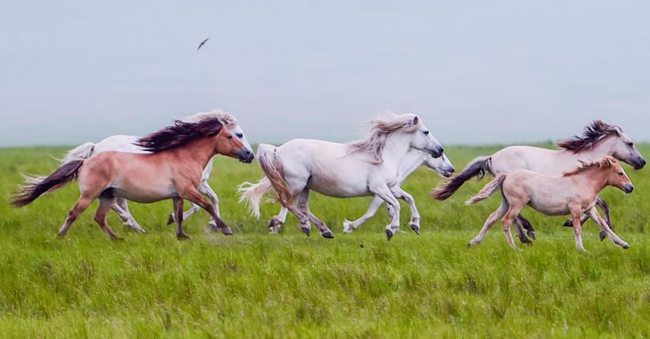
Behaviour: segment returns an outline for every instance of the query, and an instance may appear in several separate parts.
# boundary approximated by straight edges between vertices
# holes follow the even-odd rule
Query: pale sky
[[[173,119],[218,107],[237,116],[250,141],[277,143],[299,137],[348,142],[361,136],[367,120],[389,108],[398,113],[417,113],[443,144],[520,143],[563,139],[581,131],[586,123],[597,118],[619,126],[636,141],[650,141],[650,26],[648,1],[286,1],[25,1],[0,2],[0,146],[33,145],[74,145],[116,134],[144,135],[166,125]],[[212,37],[198,53],[195,48],[206,37]]]

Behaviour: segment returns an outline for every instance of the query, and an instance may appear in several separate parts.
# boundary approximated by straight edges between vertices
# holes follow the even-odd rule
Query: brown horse
[[[197,189],[201,181],[202,171],[213,156],[219,154],[239,159],[243,162],[252,162],[253,154],[239,141],[230,132],[217,118],[207,118],[193,123],[177,121],[172,125],[138,140],[137,144],[151,154],[140,154],[116,152],[103,152],[87,159],[71,161],[63,165],[46,178],[36,178],[29,180],[19,189],[18,194],[12,201],[13,206],[25,206],[44,194],[60,189],[77,177],[80,188],[80,198],[71,210],[64,224],[58,232],[59,237],[65,236],[71,225],[77,218],[95,199],[99,199],[99,205],[94,218],[105,233],[112,239],[118,239],[106,223],[107,215],[116,197],[144,203],[149,203],[172,198],[177,224],[176,236],[180,239],[189,238],[182,230],[183,199],[189,200],[206,210],[216,221],[215,231],[219,229],[226,235],[232,234],[231,230],[216,214],[215,207],[204,198]]]
[[[605,156],[602,160],[594,162],[583,162],[580,167],[559,177],[546,176],[529,170],[516,170],[506,174],[499,174],[475,196],[465,203],[469,205],[485,199],[501,188],[502,194],[502,201],[500,207],[489,216],[479,234],[467,246],[475,246],[481,242],[492,225],[504,216],[503,225],[506,238],[511,247],[517,249],[510,231],[510,227],[521,211],[527,204],[543,214],[550,215],[568,215],[572,216],[576,245],[578,250],[585,251],[582,242],[582,234],[580,216],[584,213],[598,224],[603,232],[616,244],[626,249],[630,246],[618,237],[599,214],[595,207],[597,195],[609,184],[627,193],[633,192],[634,187],[623,169],[612,156]]]

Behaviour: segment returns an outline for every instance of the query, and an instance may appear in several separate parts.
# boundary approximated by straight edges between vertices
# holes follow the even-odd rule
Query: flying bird
[[[209,37],[207,38],[200,43],[197,49],[197,53],[198,51],[210,38],[211,37]]]

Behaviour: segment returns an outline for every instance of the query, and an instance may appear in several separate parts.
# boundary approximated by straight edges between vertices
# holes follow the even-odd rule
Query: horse
[[[576,136],[556,144],[563,150],[552,150],[538,147],[526,146],[513,146],[507,147],[489,156],[478,157],[471,161],[463,170],[441,186],[432,190],[431,197],[437,200],[445,200],[455,193],[465,182],[473,177],[482,178],[488,173],[494,176],[503,173],[508,173],[518,169],[525,169],[552,176],[560,176],[565,172],[571,170],[581,161],[587,161],[601,158],[606,155],[611,156],[634,167],[635,171],[645,167],[646,162],[634,143],[622,130],[619,126],[607,124],[600,120],[596,120],[586,127],[582,137]],[[534,227],[520,214],[514,224],[521,242],[530,244],[530,239],[523,233],[522,226],[526,228],[529,236],[535,240]],[[598,195],[596,202],[604,212],[607,223],[611,227],[611,220],[608,204]],[[601,240],[605,239],[606,233],[601,231],[600,236]],[[568,220],[564,226],[571,226],[574,221]],[[588,218],[582,218],[581,223],[585,222]]]
[[[398,168],[411,149],[420,150],[436,158],[441,157],[444,150],[442,146],[431,134],[428,129],[417,115],[388,113],[371,120],[371,128],[367,138],[346,144],[307,139],[293,139],[278,147],[267,144],[259,144],[257,157],[266,178],[255,184],[245,182],[240,187],[242,199],[247,201],[253,215],[259,217],[259,209],[262,196],[272,188],[276,191],[280,204],[298,217],[301,229],[305,234],[310,235],[310,221],[314,223],[323,237],[328,238],[334,237],[330,229],[309,210],[308,204],[310,191],[315,191],[328,196],[343,198],[372,195],[386,202],[390,206],[392,221],[386,228],[386,234],[389,241],[399,229],[399,220],[400,206],[395,196],[411,196],[399,186]],[[292,203],[297,196],[297,207]]]
[[[131,153],[148,153],[145,149],[136,145],[137,141],[140,137],[128,135],[114,135],[106,138],[97,143],[88,142],[68,151],[61,162],[64,164],[77,160],[86,159],[95,154],[107,151],[115,151]],[[217,109],[207,112],[199,112],[179,120],[187,122],[196,122],[203,118],[210,117],[214,117],[220,120],[245,147],[248,150],[253,154],[253,150],[236,118],[232,114]],[[125,225],[127,225],[137,232],[144,233],[145,231],[137,222],[129,211],[127,200],[116,196],[115,202],[111,207],[120,217]],[[215,207],[216,213],[220,218],[219,200],[217,195],[207,182],[213,168],[213,159],[211,159],[203,171],[200,184],[198,188],[199,192],[207,196]],[[192,203],[192,207],[184,213],[183,219],[187,219],[193,214],[199,211],[199,206]],[[173,212],[168,219],[168,224],[172,224],[175,220]],[[211,218],[210,225],[213,227],[217,226],[215,220]]]
[[[429,154],[412,148],[408,153],[403,161],[399,164],[398,173],[398,186],[414,171],[420,166],[423,165],[445,177],[450,177],[455,170],[452,163],[444,153],[438,158],[434,158]],[[350,233],[355,230],[368,219],[372,217],[385,201],[379,197],[374,197],[368,209],[364,215],[355,221],[344,220],[343,225],[343,233]],[[420,217],[415,204],[415,201],[409,193],[408,194],[395,197],[404,200],[409,204],[412,214],[410,221],[410,226],[418,235],[420,231]],[[270,234],[277,234],[282,226],[285,222],[289,210],[282,206],[280,212],[270,220],[269,224]],[[270,188],[272,183],[265,177],[259,182],[262,184],[258,189],[266,186]],[[240,192],[244,193],[247,183],[240,185]],[[246,200],[243,193],[239,202]]]
[[[623,191],[627,194],[632,192],[634,187],[623,169],[612,156],[604,156],[602,160],[590,162],[581,162],[581,166],[570,172],[565,173],[560,177],[550,176],[523,169],[516,170],[508,173],[500,173],[475,196],[466,202],[467,205],[482,201],[500,189],[502,193],[501,204],[497,210],[489,216],[479,234],[469,242],[468,247],[478,245],[483,239],[491,226],[497,221],[503,217],[503,227],[507,241],[512,248],[517,249],[510,231],[510,227],[523,208],[527,205],[546,215],[568,215],[572,217],[577,250],[586,252],[582,242],[581,216],[584,212],[587,217],[593,219],[614,243],[626,249],[630,246],[618,237],[599,214],[595,207],[597,195],[607,186],[613,186]]]
[[[143,203],[149,203],[172,198],[177,226],[176,235],[179,240],[189,238],[182,229],[183,211],[183,199],[188,200],[206,210],[216,222],[215,232],[219,229],[226,235],[231,235],[232,231],[219,217],[214,206],[204,198],[197,188],[201,185],[202,172],[215,154],[225,155],[248,163],[252,161],[254,156],[222,123],[217,117],[207,117],[194,122],[185,122],[178,120],[172,125],[137,140],[137,144],[150,154],[127,153],[110,151],[102,152],[87,159],[75,160],[64,164],[47,177],[29,179],[18,191],[18,195],[12,198],[11,204],[18,207],[28,205],[42,195],[58,190],[77,178],[79,182],[80,196],[57,235],[64,238],[75,219],[96,199],[100,200],[94,219],[110,239],[119,239],[106,223],[107,215],[117,197]]]

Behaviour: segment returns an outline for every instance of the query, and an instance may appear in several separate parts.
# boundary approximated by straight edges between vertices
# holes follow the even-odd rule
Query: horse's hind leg
[[[343,223],[344,227],[343,232],[346,233],[350,233],[357,229],[358,227],[368,219],[374,216],[376,212],[379,208],[384,202],[382,199],[377,196],[375,196],[370,204],[368,209],[364,215],[358,219],[351,222],[346,219]]]
[[[109,237],[110,239],[115,240],[120,239],[110,228],[107,223],[107,217],[112,205],[113,205],[114,199],[111,192],[104,191],[106,192],[99,196],[99,205],[95,215],[94,219],[102,229]]]
[[[64,237],[67,233],[70,227],[78,217],[82,213],[83,213],[94,199],[94,197],[90,197],[82,195],[77,202],[70,211],[63,225],[60,229],[58,233],[58,237]]]
[[[176,235],[179,240],[189,239],[190,237],[185,234],[182,227],[182,223],[184,218],[183,207],[183,198],[173,198],[173,203],[175,220],[177,225]]]
[[[629,248],[629,244],[624,241],[617,236],[610,228],[604,219],[599,215],[595,207],[586,211],[586,214],[598,224],[603,232],[605,232],[608,237],[616,244],[624,248],[625,249]]]
[[[605,200],[599,195],[596,199],[596,204],[601,207],[602,210],[605,216],[605,219],[611,231],[613,232],[613,226],[611,220],[610,214],[610,210],[609,206]],[[601,231],[599,235],[600,236],[600,240],[602,241],[607,237],[607,233],[603,231]]]
[[[517,217],[518,222],[522,225],[525,230],[529,238],[536,239],[536,236],[535,231],[531,223],[524,217],[520,214]],[[527,241],[523,241],[521,242],[525,242]]]
[[[128,203],[126,199],[120,197],[116,197],[112,206],[111,206],[114,211],[118,214],[123,221],[123,223],[127,225],[137,232],[141,233],[145,233],[145,231],[137,222],[133,217],[128,208]]]
[[[513,225],[518,237],[522,243],[527,244],[532,244],[532,241],[528,238],[524,232],[524,228],[522,224],[518,218],[514,218]]]
[[[582,230],[580,216],[581,218],[581,210],[580,206],[574,206],[571,210],[575,240],[576,244],[576,248],[580,251],[587,252],[583,245],[582,238]]]
[[[288,209],[283,206],[282,205],[280,212],[269,221],[269,225],[268,226],[270,233],[271,234],[277,234],[279,231],[281,226],[285,223],[288,212]]]
[[[317,218],[309,209],[308,203],[310,190],[306,188],[299,194],[297,204],[298,204],[297,208],[307,215],[310,221],[316,226],[323,237],[328,238],[334,238],[333,234],[330,229],[326,226],[324,222]]]
[[[491,227],[495,223],[505,215],[508,210],[509,206],[507,201],[502,196],[502,202],[498,209],[489,216],[485,222],[484,225],[478,235],[471,240],[468,244],[468,247],[474,246],[479,244],[484,238]]]

